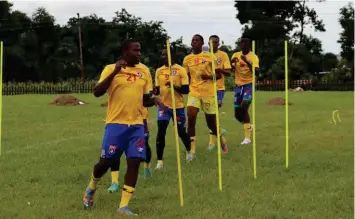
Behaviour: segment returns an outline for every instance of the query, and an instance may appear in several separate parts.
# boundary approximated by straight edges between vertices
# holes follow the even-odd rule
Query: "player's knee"
[[[243,100],[241,104],[241,108],[245,109],[249,109],[248,108],[250,104],[251,103],[247,100]]]
[[[198,109],[194,107],[188,107],[187,110],[187,116],[190,118],[194,118],[195,119],[197,115],[198,111]]]

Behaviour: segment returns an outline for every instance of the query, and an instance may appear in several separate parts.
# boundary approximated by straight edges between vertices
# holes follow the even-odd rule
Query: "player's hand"
[[[215,73],[218,74],[223,74],[224,70],[219,68],[217,69],[215,69]]]
[[[204,74],[202,74],[201,77],[202,80],[211,80],[211,76]],[[213,78],[212,77],[212,79],[213,79]]]
[[[166,85],[169,89],[170,87],[170,81],[168,81],[165,83],[165,87]]]
[[[159,97],[155,97],[153,98],[155,105],[160,106],[164,111],[166,107],[162,101]]]
[[[115,69],[114,71],[116,74],[120,72],[123,67],[124,69],[127,65],[127,62],[124,60],[118,60],[115,64]]]
[[[231,61],[231,63],[235,63],[239,61],[240,60],[236,57],[234,57]]]
[[[246,58],[243,54],[241,57],[242,60],[248,64],[251,64]]]

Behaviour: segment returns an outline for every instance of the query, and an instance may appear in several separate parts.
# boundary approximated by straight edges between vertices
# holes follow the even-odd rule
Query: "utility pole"
[[[77,12],[78,22],[78,26],[79,42],[79,46],[80,58],[81,74],[81,79],[83,82],[84,78],[84,66],[83,62],[82,45],[81,28],[80,14],[78,13]]]

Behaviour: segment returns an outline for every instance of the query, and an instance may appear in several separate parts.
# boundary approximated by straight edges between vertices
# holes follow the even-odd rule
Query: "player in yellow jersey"
[[[216,35],[211,35],[209,38],[210,42],[212,40],[213,51],[215,56],[216,56],[217,62],[217,68],[221,68],[221,78],[216,82],[217,84],[217,93],[218,105],[219,109],[222,105],[225,91],[225,76],[231,76],[231,66],[229,58],[227,53],[223,51],[219,50],[220,42],[220,38]],[[216,136],[210,131],[209,145],[207,149],[211,150],[215,149],[215,142]],[[222,129],[222,135],[226,135],[226,130]]]
[[[251,40],[247,38],[242,38],[240,44],[242,51],[237,52],[233,54],[232,58],[232,65],[235,70],[235,85],[236,83],[234,104],[235,112],[235,118],[240,122],[244,124],[244,139],[241,144],[251,144],[251,133],[253,129],[252,125],[250,123],[250,117],[248,112],[249,106],[252,100],[252,91],[253,75],[252,71],[253,63],[253,59],[254,61],[255,72],[258,73],[259,71],[259,61],[258,56],[251,51]]]
[[[100,178],[104,175],[114,162],[119,162],[120,156],[125,152],[127,163],[127,169],[124,182],[120,204],[117,210],[120,214],[129,215],[137,215],[128,209],[128,204],[134,192],[137,181],[140,163],[146,159],[143,118],[143,108],[157,105],[164,107],[159,98],[151,97],[149,93],[150,89],[149,81],[152,81],[149,69],[144,65],[139,62],[141,48],[139,42],[135,40],[127,40],[122,43],[121,59],[114,64],[106,66],[101,74],[100,78],[94,89],[94,94],[97,98],[103,95],[107,92],[108,96],[108,104],[106,116],[106,123],[99,162],[94,167],[90,182],[87,188],[83,199],[85,208],[89,208],[93,206],[94,195]]]
[[[143,110],[143,116],[144,130],[145,140],[146,156],[146,160],[144,161],[144,165],[143,172],[144,176],[152,176],[152,171],[150,166],[151,158],[151,149],[149,143],[149,139],[150,135],[148,125],[147,119],[148,117],[148,109],[144,107]],[[112,164],[111,169],[111,184],[108,190],[111,193],[118,192],[119,190],[119,178],[120,160],[117,160],[119,161]],[[152,81],[150,81],[149,84],[149,89],[152,95],[153,88]]]
[[[161,100],[167,108],[162,110],[159,106],[158,108],[157,123],[158,127],[158,131],[156,139],[156,150],[158,161],[156,169],[163,169],[163,156],[165,145],[165,141],[166,133],[169,123],[170,119],[174,119],[173,115],[173,111],[172,96],[170,89],[170,77],[174,77],[173,78],[176,109],[177,124],[178,130],[178,134],[184,145],[187,151],[186,160],[192,159],[190,151],[191,147],[190,139],[186,132],[186,125],[185,127],[186,120],[184,108],[184,103],[183,94],[188,94],[189,90],[189,81],[187,73],[185,69],[181,66],[175,63],[174,58],[175,51],[171,48],[171,59],[172,64],[171,69],[172,76],[171,76],[169,72],[167,51],[165,48],[162,52],[162,58],[164,65],[156,70],[155,79],[155,95],[160,95]]]
[[[208,128],[212,131],[213,135],[217,136],[216,113],[217,109],[215,106],[215,96],[213,78],[213,73],[210,53],[201,51],[204,43],[204,38],[200,35],[197,34],[193,36],[191,44],[194,53],[188,55],[184,58],[183,65],[190,77],[190,82],[187,106],[188,128],[188,132],[191,142],[191,152],[194,158],[196,150],[196,134],[195,130],[197,115],[201,107],[204,112]],[[222,151],[227,152],[228,150],[227,144],[224,137],[220,136]],[[216,78],[217,80],[221,78],[221,69],[216,69]]]

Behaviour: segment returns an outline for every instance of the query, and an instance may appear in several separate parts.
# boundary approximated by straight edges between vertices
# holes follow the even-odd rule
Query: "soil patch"
[[[49,104],[61,106],[72,106],[88,104],[71,95],[62,95],[57,97]]]
[[[271,98],[273,99],[269,100],[268,105],[273,106],[280,106],[285,105],[286,101],[285,98],[278,97],[276,98]],[[293,105],[293,104],[289,102],[288,105]]]

